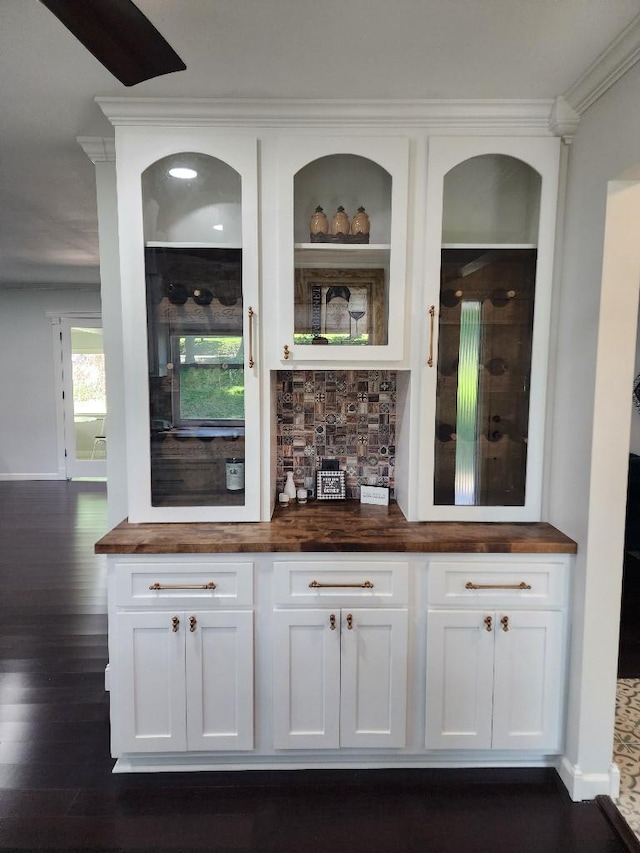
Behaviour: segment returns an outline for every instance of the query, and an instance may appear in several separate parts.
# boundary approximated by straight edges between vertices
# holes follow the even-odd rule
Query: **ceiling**
[[[186,63],[188,69],[125,88],[87,52],[39,0],[0,0],[0,286],[99,283],[94,167],[75,139],[80,136],[113,136],[113,129],[93,100],[97,96],[255,98],[459,99],[551,99],[568,91],[617,36],[640,15],[640,0],[321,0],[136,0],[137,4]]]

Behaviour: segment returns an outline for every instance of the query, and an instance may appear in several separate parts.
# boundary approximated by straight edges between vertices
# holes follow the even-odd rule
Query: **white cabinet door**
[[[339,746],[340,674],[340,609],[312,609],[301,611],[279,611],[274,614],[274,748],[281,749],[335,748]]]
[[[342,610],[341,643],[341,690],[340,745],[344,747],[403,747],[406,741],[407,655],[408,617],[407,610],[366,609]]]
[[[316,609],[301,611],[279,611],[275,613],[274,694],[274,747],[279,748],[399,747],[405,745],[406,733],[407,645],[407,611],[376,609]]]
[[[494,641],[493,629],[493,614],[479,611],[443,611],[429,611],[427,634],[427,651],[426,748],[431,749],[487,749],[491,747]]]
[[[277,298],[265,307],[273,324],[266,342],[271,367],[278,370],[304,362],[354,364],[383,360],[397,362],[406,356],[404,336],[408,206],[409,138],[401,136],[328,136],[317,132],[310,136],[281,137],[278,141],[275,165],[265,170],[277,177],[274,236],[277,241]],[[337,205],[343,206],[351,219],[362,204],[370,217],[370,243],[311,242],[310,220],[317,205],[324,206],[330,222]],[[325,346],[312,345],[313,340],[329,344]],[[264,240],[268,240],[269,229],[264,231]]]
[[[195,613],[187,613],[185,627],[186,642],[187,746],[189,750],[249,750],[253,748],[254,714],[253,691],[253,613],[246,611],[231,611],[213,612],[204,611]]]
[[[560,706],[562,694],[563,613],[555,611],[509,611],[497,614],[495,630],[494,708],[493,719],[493,749],[541,749],[554,751],[559,748],[560,732]]]
[[[111,710],[116,729],[114,739],[118,741],[121,752],[153,752],[184,751],[187,747],[185,721],[186,708],[184,615],[180,613],[155,612],[122,614],[117,616],[117,661],[115,682],[111,697]]]
[[[559,749],[562,688],[563,634],[563,613],[559,611],[495,611],[429,611],[427,635],[427,691],[426,748],[434,749],[518,749],[555,751]]]
[[[112,713],[117,729],[115,736],[121,752],[173,752],[253,749],[253,615],[250,611],[231,612],[166,612],[126,613],[117,616],[118,658],[115,689],[112,694]]]

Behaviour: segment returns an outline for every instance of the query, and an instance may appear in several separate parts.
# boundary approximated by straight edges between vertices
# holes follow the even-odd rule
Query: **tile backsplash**
[[[321,468],[323,459],[338,459],[340,469],[346,472],[346,498],[359,499],[361,484],[389,486],[390,498],[394,498],[396,402],[396,372],[380,370],[300,370],[296,371],[278,371],[276,376],[277,450],[277,488],[281,492],[288,471],[293,471],[295,482],[303,486],[306,479],[313,478],[315,489],[315,471]]]

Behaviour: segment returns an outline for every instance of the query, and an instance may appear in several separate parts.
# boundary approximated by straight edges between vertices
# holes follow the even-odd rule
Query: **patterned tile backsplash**
[[[396,400],[396,372],[377,370],[340,371],[336,370],[277,371],[277,490],[282,491],[287,472],[293,470],[296,483],[303,487],[311,477],[315,487],[315,471],[321,468],[323,459],[337,459],[341,470],[346,472],[346,498],[359,499],[361,484],[390,486],[390,498],[394,497]]]

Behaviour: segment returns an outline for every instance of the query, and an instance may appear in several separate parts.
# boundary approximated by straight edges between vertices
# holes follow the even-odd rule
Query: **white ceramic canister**
[[[244,458],[231,457],[226,459],[226,487],[227,491],[236,492],[244,491],[245,485],[245,462]]]

